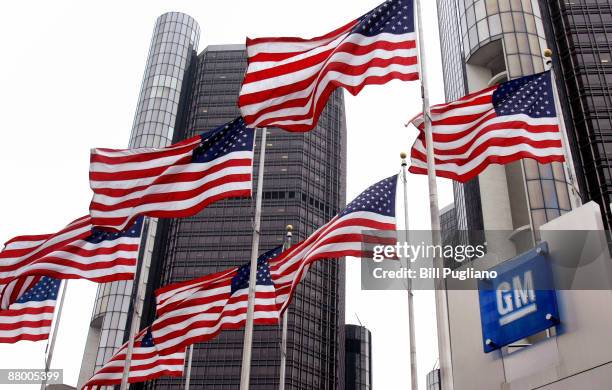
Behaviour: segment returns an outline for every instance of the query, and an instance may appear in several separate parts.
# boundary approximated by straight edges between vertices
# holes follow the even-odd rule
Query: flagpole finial
[[[552,60],[553,52],[551,49],[547,48],[545,48],[543,52],[543,54],[546,59],[545,63],[547,64],[545,65],[552,67]]]
[[[286,227],[287,236],[291,236],[292,235],[293,227],[291,224],[288,224]]]
[[[400,158],[402,159],[406,159],[407,155],[407,153],[405,152],[400,152]]]

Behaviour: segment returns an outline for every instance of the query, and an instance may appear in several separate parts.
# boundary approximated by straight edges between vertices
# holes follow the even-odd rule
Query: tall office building
[[[572,135],[574,159],[576,163],[577,179],[583,192],[584,200],[595,200],[605,212],[604,221],[605,229],[612,230],[612,213],[610,207],[612,188],[612,12],[612,2],[605,0],[539,1],[549,46],[554,52],[554,64],[560,97],[566,113],[566,127]]]
[[[171,144],[177,124],[181,122],[181,109],[188,91],[190,75],[194,71],[193,61],[196,54],[200,31],[197,22],[189,16],[181,13],[171,12],[159,16],[155,24],[129,142],[129,147],[163,147]],[[78,382],[78,388],[92,376],[93,372],[104,364],[124,342],[130,322],[128,314],[131,310],[131,299],[134,287],[132,281],[122,281],[99,285]],[[146,242],[141,251],[141,266],[149,267],[155,240],[157,219],[150,219],[143,232]]]
[[[426,379],[426,390],[441,390],[441,386],[440,369],[434,369],[427,374]]]
[[[440,43],[442,55],[442,64],[446,102],[456,100],[467,94],[467,83],[464,58],[462,47],[457,44],[460,35],[459,30],[457,9],[453,1],[438,1],[439,24],[445,26],[440,32]],[[480,198],[480,194],[478,176],[466,183],[453,182],[454,208],[454,219],[457,238],[464,243],[479,244],[482,240],[480,236],[474,234],[475,231],[483,230],[483,221]]]
[[[338,91],[332,94],[315,130],[308,133],[292,133],[273,128],[268,129],[265,162],[260,248],[261,253],[282,244],[286,225],[292,224],[294,241],[303,239],[334,216],[345,205],[346,157],[346,130],[343,93]],[[157,225],[149,228],[157,233],[151,253],[142,327],[154,319],[153,290],[161,286],[194,278],[249,262],[255,199],[225,199],[213,204],[192,218],[159,220]],[[286,389],[343,389],[344,382],[344,261],[331,260],[315,263],[299,287],[289,308]],[[207,46],[192,62],[182,84],[182,97],[175,111],[174,142],[199,134],[229,121],[240,115],[236,103],[246,65],[246,53],[244,45]],[[218,389],[234,389],[239,387],[243,340],[243,330],[223,332],[211,342],[195,344],[190,384],[195,388]],[[280,358],[280,326],[255,326],[250,389],[270,389],[278,386]],[[151,389],[183,389],[184,378],[161,378],[154,381],[132,387]],[[257,130],[254,171],[258,171],[261,130]],[[255,174],[254,189],[258,185]]]
[[[597,328],[597,315],[575,314],[566,309],[564,319],[564,333],[556,336],[547,332],[530,333],[514,346],[490,353],[484,353],[481,326],[481,309],[476,282],[472,280],[463,285],[463,290],[450,288],[446,291],[448,300],[448,327],[450,335],[449,347],[453,368],[453,385],[455,389],[527,389],[542,388],[559,389],[597,387],[599,373],[597,367],[606,365],[610,358],[589,359],[587,353],[579,357],[580,350],[559,347],[569,340],[579,345]],[[447,99],[450,100],[504,81],[544,71],[545,67],[544,49],[548,47],[545,28],[549,18],[540,5],[554,7],[564,2],[563,8],[572,8],[574,3],[585,3],[585,1],[489,0],[437,0],[444,75]],[[478,193],[482,215],[482,226],[486,230],[487,254],[473,263],[459,266],[464,270],[469,267],[485,270],[533,247],[533,241],[545,236],[547,229],[571,228],[588,219],[584,215],[595,215],[590,205],[563,216],[572,210],[569,187],[562,163],[539,164],[529,158],[507,165],[491,165],[478,176]],[[458,227],[464,217],[460,206],[465,197],[456,200]],[[565,302],[578,307],[579,298],[564,296]],[[440,387],[439,376],[431,377],[433,388]],[[601,377],[609,376],[610,369],[606,366]],[[568,131],[568,136],[573,143],[574,131]],[[566,120],[571,113],[566,108],[563,112]],[[580,321],[580,327],[570,327],[576,321]],[[448,380],[442,371],[441,380]]]
[[[372,341],[371,332],[364,326],[346,324],[345,327],[345,390],[372,390],[373,386],[372,355]]]
[[[268,129],[266,150],[260,249],[261,253],[282,244],[287,223],[294,226],[294,240],[301,240],[336,214],[345,203],[345,125],[343,95],[339,90],[331,98],[316,129],[308,133],[291,133],[277,129]],[[289,309],[288,348],[286,381],[287,389],[336,389],[342,387],[343,376],[344,264],[337,261],[322,261],[311,268]],[[151,275],[156,287],[197,277],[248,262],[250,256],[254,199],[230,199],[213,204],[195,217],[164,221],[154,261],[159,267]],[[189,102],[187,121],[177,140],[189,137],[222,124],[240,115],[236,103],[246,65],[246,53],[243,45],[208,46],[199,56],[197,73]],[[193,386],[209,389],[233,389],[239,387],[243,338],[243,331],[224,331],[213,341],[195,345],[191,382]],[[250,389],[270,389],[278,386],[280,329],[274,326],[260,326],[255,329]],[[182,388],[182,380],[161,379],[145,387],[153,389]],[[260,129],[256,137],[255,173],[259,166]]]
[[[510,79],[544,71],[543,49],[547,47],[540,10],[536,0],[517,2],[502,0],[483,1],[479,0],[438,0],[439,24],[446,95],[448,101],[464,95]],[[503,257],[509,257],[532,246],[539,226],[571,210],[570,195],[563,167],[561,163],[539,164],[530,158],[507,165],[492,165],[479,175],[477,182],[455,187],[455,199],[458,228],[511,231],[510,240],[497,240],[493,242],[486,237],[490,248]]]

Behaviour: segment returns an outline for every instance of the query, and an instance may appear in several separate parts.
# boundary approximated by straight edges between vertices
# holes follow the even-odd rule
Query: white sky
[[[126,148],[130,132],[155,18],[166,11],[186,12],[197,20],[202,30],[199,50],[210,44],[243,43],[246,36],[301,36],[306,38],[326,33],[377,6],[381,0],[335,0],[283,1],[279,0],[169,1],[89,1],[0,1],[0,46],[3,50],[0,65],[0,135],[0,172],[4,185],[0,195],[0,243],[16,235],[49,233],[58,230],[71,220],[86,214],[91,194],[88,184],[89,149],[93,147]],[[384,86],[369,86],[357,97],[346,95],[348,131],[348,200],[352,198],[369,185],[399,170],[399,152],[410,148],[417,131],[402,125],[421,110],[419,82],[408,83],[395,81]],[[377,389],[396,389],[409,387],[409,362],[406,292],[365,292],[360,289],[359,265],[355,259],[348,259],[346,321],[357,324],[357,317],[372,331],[374,383]],[[64,383],[75,386],[77,379],[97,285],[86,281],[70,281],[52,368],[64,368]],[[415,302],[419,383],[424,389],[426,373],[436,364],[435,312],[432,292],[416,292]],[[443,93],[435,2],[423,1],[431,103],[443,102]],[[45,343],[21,342],[13,345],[0,345],[0,368],[42,368]],[[412,175],[409,179],[410,228],[426,230],[429,226],[427,181],[425,176]],[[440,207],[452,202],[452,186],[448,180],[439,180]],[[38,389],[38,385],[19,385],[16,389]],[[404,212],[398,207],[397,216]]]

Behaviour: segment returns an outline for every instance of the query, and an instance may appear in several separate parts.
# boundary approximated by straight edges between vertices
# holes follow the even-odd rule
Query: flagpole
[[[190,379],[192,366],[193,348],[193,344],[191,344],[188,349],[189,349],[188,356],[188,361],[186,373],[185,388],[185,390],[189,390],[190,384]]]
[[[407,281],[408,307],[409,327],[408,325],[409,335],[410,361],[411,387],[412,390],[418,390],[418,382],[417,359],[415,335],[414,312],[414,308],[412,286],[412,281],[409,277]],[[407,162],[406,160],[407,154],[403,152],[400,153],[402,172],[402,178],[404,194],[404,211],[406,243],[409,244],[409,226],[408,203],[407,172]],[[410,259],[406,257],[406,265],[409,270],[410,268]]]
[[[57,334],[64,303],[68,281],[69,280],[63,280],[62,283],[61,298],[56,310],[57,313],[55,319],[53,327],[53,331],[50,342],[47,345],[47,353],[45,359],[45,375],[41,383],[41,390],[44,390],[46,385],[46,375],[50,368],[52,360],[55,344],[57,338]]]
[[[427,166],[429,190],[430,210],[432,237],[432,244],[441,246],[440,224],[437,189],[433,142],[433,135],[431,129],[431,122],[426,72],[427,68],[425,50],[421,4],[421,0],[416,0],[416,9],[418,29],[418,39],[420,72],[422,87],[423,113],[427,158]],[[448,319],[448,304],[444,280],[436,277],[435,284],[436,316],[439,359],[440,363],[441,385],[442,390],[453,390],[453,376],[450,346],[450,335]],[[434,258],[434,267],[438,269],[443,268],[443,258]]]
[[[564,165],[566,175],[569,182],[571,197],[570,197],[572,209],[579,207],[582,203],[582,198],[575,182],[576,174],[574,163],[569,145],[569,141],[566,130],[564,117],[556,84],[555,72],[552,57],[553,53],[551,49],[544,49],[544,57],[548,59],[545,65],[549,65],[549,69],[551,73],[551,80],[553,93],[553,97],[559,121],[560,131],[562,134],[562,143],[564,154],[566,161]]]
[[[256,286],[257,262],[259,246],[262,199],[266,143],[267,128],[261,128],[261,136],[260,140],[261,144],[259,163],[257,192],[256,195],[256,203],[254,221],[250,267],[250,273],[248,295],[248,305],[244,336],[243,353],[242,360],[240,390],[249,390],[251,357],[252,351],[253,328],[254,318],[254,306]]]
[[[280,374],[279,383],[279,390],[285,390],[286,365],[287,347],[288,314],[288,306],[283,314],[281,338]],[[291,245],[293,225],[287,225],[286,230],[286,238],[283,246],[283,250],[289,249]]]
[[[140,323],[142,307],[141,306],[142,299],[141,298],[145,289],[145,273],[147,269],[144,264],[149,222],[148,217],[144,217],[143,227],[141,231],[141,238],[138,251],[139,255],[139,261],[138,265],[140,269],[136,276],[134,282],[137,286],[136,293],[133,297],[132,306],[132,314],[130,330],[126,353],[126,357],[124,365],[120,390],[127,390],[129,374],[133,352],[134,340]]]

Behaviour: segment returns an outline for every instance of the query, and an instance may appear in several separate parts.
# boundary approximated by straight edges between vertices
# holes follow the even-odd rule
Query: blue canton
[[[20,297],[16,301],[16,303],[39,302],[47,300],[56,300],[61,282],[61,280],[45,276],[44,275],[38,283],[28,290]]]
[[[273,285],[268,261],[277,256],[282,252],[282,247],[277,247],[261,255],[257,260],[257,274],[256,285]],[[233,294],[239,290],[245,289],[249,287],[250,269],[250,263],[241,266],[237,271],[237,275],[232,278],[231,285],[231,294]]]
[[[132,225],[125,228],[124,230],[117,232],[106,231],[95,228],[92,229],[92,234],[88,237],[84,239],[91,243],[97,244],[103,241],[112,241],[122,237],[140,237],[144,217],[141,216],[136,219]]]
[[[247,128],[242,116],[236,119],[211,131],[201,134],[202,141],[198,147],[193,150],[192,162],[199,163],[206,163],[233,152],[242,151],[253,151],[254,135],[254,129]]]
[[[388,0],[376,8],[366,14],[360,18],[360,23],[353,28],[353,33],[358,33],[365,36],[371,37],[383,33],[398,34],[402,34],[414,32],[414,20],[413,1],[407,0]]]
[[[153,337],[150,326],[141,341],[140,346],[143,347],[151,347],[155,346],[154,339],[153,341]]]
[[[394,175],[379,182],[369,187],[350,203],[347,206],[339,215],[340,217],[354,212],[371,212],[391,217],[395,217],[395,204],[397,181],[397,175]]]
[[[523,114],[533,118],[552,117],[556,117],[556,112],[550,71],[528,76],[502,83],[493,94],[493,105],[498,116]]]

